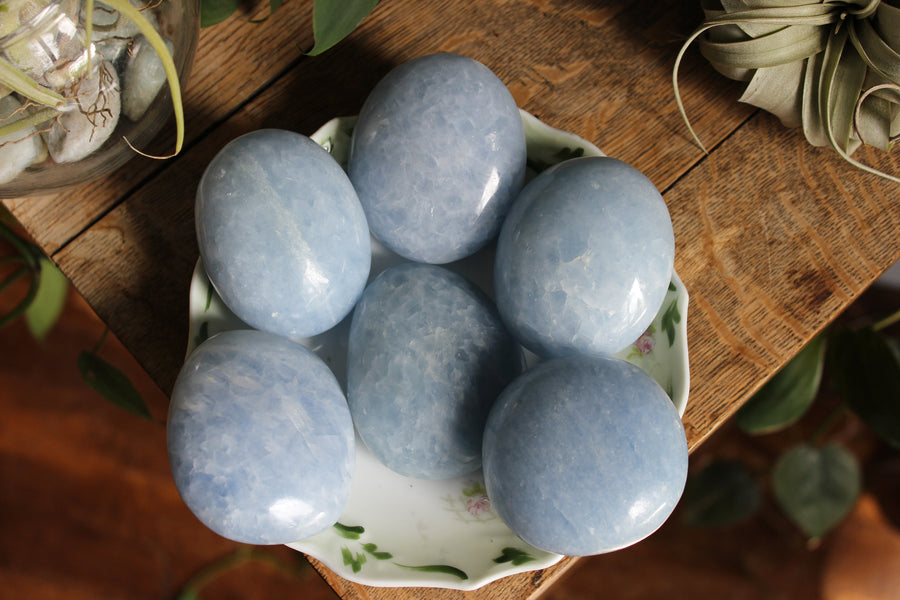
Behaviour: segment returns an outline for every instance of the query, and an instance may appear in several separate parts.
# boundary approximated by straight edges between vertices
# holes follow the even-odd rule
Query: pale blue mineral
[[[364,213],[350,181],[333,157],[306,136],[285,130],[261,129],[241,136],[223,147],[209,164],[199,184],[195,207],[198,244],[207,274],[223,301],[240,319],[255,328],[293,338],[310,337],[330,329],[352,310],[367,281],[370,265],[370,238]]]
[[[542,362],[515,380],[499,397],[487,421],[484,440],[484,474],[487,491],[493,507],[514,533],[537,548],[560,554],[582,556],[605,553],[636,543],[656,530],[668,518],[682,494],[687,474],[688,456],[685,434],[675,407],[660,386],[641,369],[619,359],[595,355],[574,355]]]
[[[313,352],[290,340],[263,331],[245,330],[219,333],[200,345],[187,359],[174,385],[167,423],[168,451],[175,484],[186,505],[209,528],[228,539],[251,544],[280,544],[302,540],[332,526],[337,521],[349,497],[355,457],[353,425],[343,392],[327,366]]]
[[[495,236],[524,179],[526,155],[524,130],[515,100],[500,79],[481,63],[466,57],[453,54],[434,54],[413,59],[393,69],[374,88],[363,105],[352,138],[348,172],[363,205],[373,234],[394,252],[415,261],[437,264],[447,263],[472,254]]]
[[[585,157],[562,162],[540,174],[525,187],[511,210],[499,236],[494,275],[496,301],[505,323],[526,348],[544,357],[581,353],[616,353],[635,341],[648,327],[659,310],[672,277],[674,257],[674,235],[670,216],[661,194],[647,177],[626,163],[609,157]]]
[[[521,372],[523,361],[520,347],[503,327],[495,308],[485,294],[466,279],[439,266],[405,263],[386,270],[368,286],[353,314],[349,340],[348,377],[348,401],[358,434],[375,457],[400,475],[428,479],[441,479],[464,475],[480,468],[483,427],[490,407],[505,386]]]

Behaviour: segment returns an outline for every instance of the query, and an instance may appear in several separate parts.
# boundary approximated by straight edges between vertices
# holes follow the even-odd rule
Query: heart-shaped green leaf
[[[861,485],[861,474],[856,457],[839,445],[832,443],[820,448],[804,444],[792,448],[777,461],[772,474],[772,482],[775,498],[790,519],[810,538],[819,538],[842,520],[854,505],[859,494]]]
[[[351,33],[372,11],[379,0],[315,0],[313,10],[313,26],[315,41],[314,46],[307,54],[312,57],[321,54],[339,42]]]
[[[688,478],[682,500],[683,520],[689,525],[707,527],[719,527],[734,524],[751,516],[760,507],[762,495],[760,485],[743,463],[731,460],[717,460],[709,464],[696,474]]]
[[[840,393],[851,409],[870,427],[893,446],[900,448],[900,358],[888,338],[870,328],[864,328],[856,331],[847,329],[836,332],[831,343],[829,359],[834,371],[834,378]]]
[[[40,258],[40,276],[37,293],[25,312],[25,320],[31,334],[38,340],[43,340],[57,321],[64,307],[68,289],[68,280],[48,258]]]
[[[770,433],[785,428],[798,420],[810,407],[817,394],[822,376],[826,345],[824,336],[818,336],[809,343],[740,408],[736,415],[736,423],[741,430],[750,434]]]

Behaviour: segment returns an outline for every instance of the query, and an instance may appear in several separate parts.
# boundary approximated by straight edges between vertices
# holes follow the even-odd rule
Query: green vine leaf
[[[313,10],[313,26],[315,42],[313,48],[306,54],[310,56],[317,56],[328,50],[346,37],[370,14],[379,0],[315,0]]]
[[[861,475],[858,462],[854,456],[840,445],[832,443],[819,449],[807,444],[796,446],[784,454],[776,463],[772,473],[772,481],[775,498],[790,519],[809,537],[815,539],[820,538],[842,520],[852,508],[861,490]]]
[[[149,419],[153,417],[139,393],[127,377],[119,369],[92,352],[84,351],[78,356],[77,364],[83,379],[89,386],[110,402],[138,416]]]
[[[689,525],[704,527],[722,527],[744,521],[758,510],[762,502],[762,491],[760,483],[754,478],[742,462],[730,460],[718,460],[708,465],[696,474],[688,478],[682,502],[683,512],[682,520]]]
[[[888,338],[870,328],[855,330],[842,330],[835,333],[829,358],[834,370],[834,380],[842,397],[853,412],[886,441],[894,447],[900,448],[900,370],[900,358]]]
[[[215,25],[225,20],[229,17],[240,7],[242,0],[200,0],[200,26],[205,28]]]
[[[826,347],[825,336],[817,336],[761,388],[736,414],[736,424],[744,432],[750,434],[760,434],[778,431],[787,427],[795,422],[806,413],[817,395],[822,378]]]
[[[68,291],[68,281],[58,268],[48,259],[41,257],[40,262],[40,278],[36,294],[25,312],[25,319],[29,330],[34,338],[40,341],[44,340],[49,332],[58,320],[64,307]]]

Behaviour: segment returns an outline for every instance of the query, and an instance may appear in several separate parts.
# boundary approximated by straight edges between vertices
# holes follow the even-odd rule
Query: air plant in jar
[[[124,119],[134,123],[141,121],[162,88],[167,84],[174,109],[176,128],[175,155],[180,151],[183,139],[184,123],[178,69],[173,58],[173,42],[161,36],[155,5],[138,6],[127,0],[33,0],[0,0],[0,186],[14,180],[25,171],[47,166],[77,164],[99,153]],[[93,165],[85,165],[84,172],[93,169]],[[124,142],[134,150],[131,141]]]

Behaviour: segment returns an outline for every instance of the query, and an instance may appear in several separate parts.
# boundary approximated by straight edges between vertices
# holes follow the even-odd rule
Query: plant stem
[[[199,597],[199,590],[229,569],[236,567],[245,562],[256,561],[271,565],[280,571],[290,575],[295,575],[299,573],[298,569],[292,568],[279,558],[268,552],[258,550],[251,546],[242,546],[237,548],[231,553],[220,558],[205,566],[188,580],[182,589],[179,598],[186,597]]]
[[[818,426],[810,438],[810,443],[816,447],[821,446],[824,437],[834,426],[845,413],[847,408],[845,403],[842,402],[832,410]]]
[[[0,328],[4,327],[26,311],[33,301],[37,294],[40,278],[40,272],[34,273],[33,271],[28,290],[22,300],[10,311],[4,315],[0,316]],[[31,270],[26,266],[24,266],[5,281],[2,287],[4,288],[9,284]]]
[[[91,351],[91,354],[97,355],[100,349],[104,343],[107,337],[109,330],[108,326],[104,328],[102,335],[94,347]]]
[[[900,320],[900,309],[892,314],[885,318],[879,321],[872,326],[873,330],[877,332],[887,328],[896,323]]]

